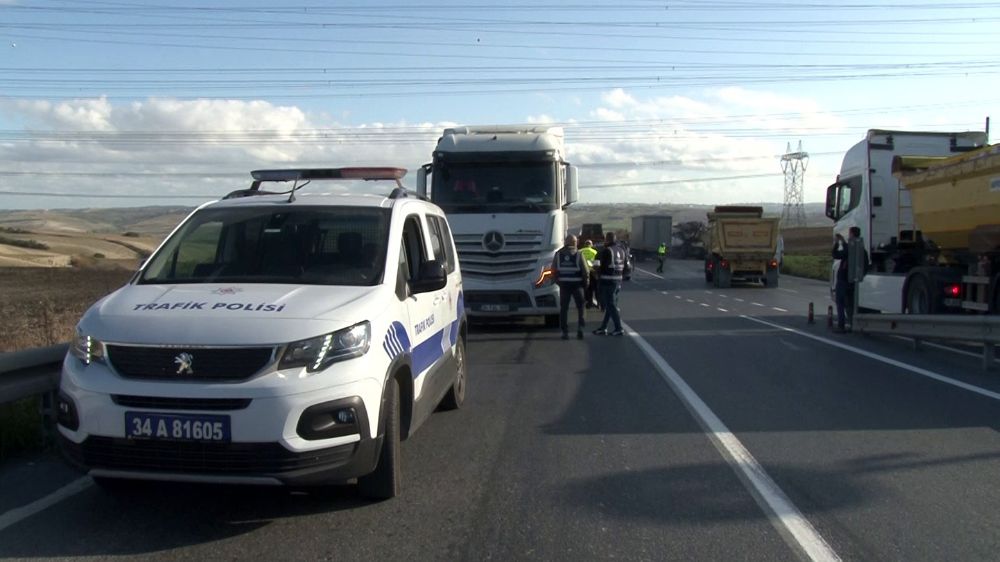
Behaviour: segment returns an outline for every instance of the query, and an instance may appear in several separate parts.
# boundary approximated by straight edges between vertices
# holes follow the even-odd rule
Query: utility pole
[[[800,139],[797,152],[792,152],[790,143],[787,144],[786,152],[781,158],[781,167],[785,176],[784,205],[781,220],[782,227],[806,227],[806,218],[803,204],[804,194],[804,173],[808,164],[808,153],[802,151],[802,143]]]

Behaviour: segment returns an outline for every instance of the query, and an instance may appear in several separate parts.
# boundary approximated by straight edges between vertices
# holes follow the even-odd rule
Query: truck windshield
[[[558,205],[554,163],[549,161],[514,162],[449,162],[437,161],[432,178],[432,200],[447,212],[472,213],[521,212],[546,212],[556,209]]]
[[[288,283],[314,285],[373,285],[381,281],[387,245],[389,217],[388,210],[351,207],[305,207],[296,209],[252,208],[207,209],[196,213],[176,232],[152,258],[139,279],[138,284],[220,283]]]

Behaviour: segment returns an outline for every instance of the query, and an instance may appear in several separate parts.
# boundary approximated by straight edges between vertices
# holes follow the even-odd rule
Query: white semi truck
[[[567,207],[578,200],[577,171],[566,160],[563,128],[548,126],[466,126],[445,129],[433,153],[433,161],[417,171],[417,190],[443,209],[453,230],[463,274],[465,302],[470,316],[505,317],[543,316],[549,325],[558,324],[558,289],[552,281],[551,265],[554,253],[562,246],[567,229]]]
[[[827,189],[826,215],[835,221],[834,232],[848,238],[848,229],[858,226],[872,262],[867,273],[857,282],[857,310],[887,314],[932,315],[947,313],[999,313],[1000,291],[997,287],[1000,276],[1000,150],[987,147],[986,132],[958,132],[952,133],[870,130],[864,139],[846,153],[838,180]]]

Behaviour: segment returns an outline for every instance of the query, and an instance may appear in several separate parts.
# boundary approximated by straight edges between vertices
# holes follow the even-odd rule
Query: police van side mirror
[[[419,277],[411,282],[411,289],[414,294],[436,291],[445,287],[447,279],[447,272],[443,262],[439,260],[432,260],[422,263],[419,271]]]

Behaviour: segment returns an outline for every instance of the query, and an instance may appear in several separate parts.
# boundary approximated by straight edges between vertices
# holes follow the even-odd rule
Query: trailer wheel
[[[925,276],[919,275],[912,278],[907,285],[905,307],[906,314],[929,314],[935,312],[930,291],[930,284]]]

